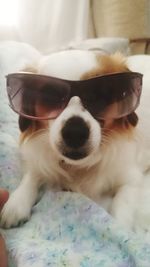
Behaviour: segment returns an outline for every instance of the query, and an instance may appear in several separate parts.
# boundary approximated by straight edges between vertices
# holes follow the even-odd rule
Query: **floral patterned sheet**
[[[145,236],[143,236],[128,232],[123,229],[99,206],[85,197],[75,193],[65,192],[46,192],[38,203],[34,206],[31,218],[27,223],[22,226],[8,230],[0,229],[5,238],[9,255],[9,267],[80,267],[150,267],[150,239]],[[11,191],[15,189],[20,180],[21,175],[21,171],[17,141],[18,134],[17,119],[17,115],[9,109],[5,88],[5,82],[3,68],[0,73],[0,187],[4,187]]]

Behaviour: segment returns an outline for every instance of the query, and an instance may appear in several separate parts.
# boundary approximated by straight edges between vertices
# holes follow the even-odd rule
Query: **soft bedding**
[[[9,260],[9,267],[49,267],[105,267],[150,267],[150,239],[148,233],[141,234],[129,232],[119,226],[100,206],[83,196],[72,192],[54,192],[46,191],[41,197],[38,203],[34,206],[31,219],[25,224],[10,230],[0,230],[5,238],[8,250]],[[10,191],[14,190],[19,182],[21,177],[21,171],[20,158],[17,141],[18,137],[17,115],[9,109],[5,88],[5,80],[4,75],[12,71],[17,71],[26,64],[26,59],[20,63],[17,51],[13,58],[19,63],[10,67],[10,57],[8,66],[4,68],[4,61],[0,51],[0,145],[0,187],[6,188]],[[39,55],[35,53],[36,57],[27,56],[34,61]]]

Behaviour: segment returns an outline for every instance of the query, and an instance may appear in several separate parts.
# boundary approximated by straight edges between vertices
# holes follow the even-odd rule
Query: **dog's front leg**
[[[138,203],[140,195],[141,185],[143,174],[139,171],[134,171],[128,172],[127,170],[126,174],[126,178],[124,184],[118,188],[118,189],[112,201],[111,209],[111,213],[117,220],[120,224],[124,226],[128,229],[134,229],[134,222],[136,210]]]
[[[21,223],[25,222],[30,216],[32,207],[36,201],[39,189],[40,184],[41,186],[40,179],[34,174],[29,173],[25,174],[22,181],[19,186],[10,196],[7,202],[4,206],[1,213],[0,220],[0,225],[5,228],[16,226]]]

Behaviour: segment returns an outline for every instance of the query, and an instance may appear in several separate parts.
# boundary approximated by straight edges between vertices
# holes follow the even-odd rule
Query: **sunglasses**
[[[107,119],[115,119],[123,117],[133,112],[139,104],[142,87],[142,74],[135,72],[126,72],[122,73],[108,74],[85,80],[72,81],[43,75],[27,73],[14,73],[7,75],[7,92],[11,108],[20,115],[35,120],[42,120],[53,119],[59,116],[59,115],[65,108],[72,97],[77,95],[81,100],[82,104],[91,114],[94,118],[106,120]]]

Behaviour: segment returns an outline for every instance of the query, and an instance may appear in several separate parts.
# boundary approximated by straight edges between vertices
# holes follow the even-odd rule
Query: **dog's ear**
[[[31,125],[32,124],[32,120],[29,119],[21,116],[19,116],[19,122],[18,120],[20,131],[22,132],[26,131]]]

